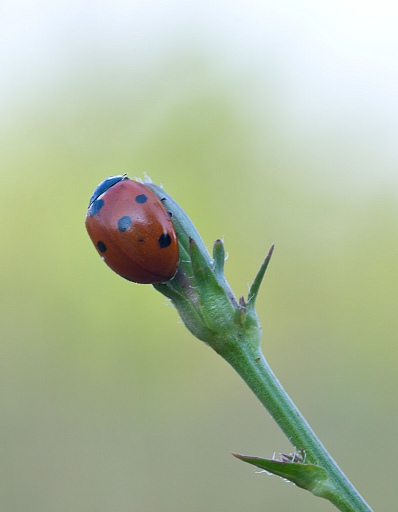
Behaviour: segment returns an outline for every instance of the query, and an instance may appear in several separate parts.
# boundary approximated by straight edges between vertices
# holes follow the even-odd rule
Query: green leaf
[[[255,302],[259,292],[260,287],[269,263],[274,249],[274,243],[270,249],[257,274],[250,288],[247,301],[248,309],[254,310]]]
[[[243,461],[256,466],[261,469],[281,477],[295,484],[299,487],[307,490],[311,492],[315,495],[327,498],[333,490],[334,487],[329,479],[327,471],[323,467],[313,464],[305,462],[305,458],[302,458],[301,454],[295,454],[287,456],[282,454],[283,460],[268,459],[254,456],[249,456],[233,453],[235,457]]]

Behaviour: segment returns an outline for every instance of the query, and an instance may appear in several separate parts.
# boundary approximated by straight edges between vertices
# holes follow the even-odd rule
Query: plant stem
[[[178,204],[160,188],[148,182],[147,186],[159,197],[167,211],[171,214],[178,237],[180,252],[180,258],[178,270],[174,278],[167,282],[154,284],[155,288],[173,302],[186,326],[196,337],[209,345],[231,365],[249,386],[273,417],[279,426],[296,449],[304,452],[309,465],[318,466],[323,478],[314,478],[306,488],[316,495],[329,500],[342,512],[371,512],[371,508],[365,502],[331,457],[285,391],[268,365],[259,347],[261,335],[261,327],[255,308],[257,295],[273,251],[272,246],[251,286],[246,302],[242,296],[237,302],[224,276],[224,266],[225,254],[222,240],[215,241],[212,259],[191,220]]]
[[[326,469],[333,485],[327,495],[321,496],[331,501],[340,510],[344,512],[372,512],[372,510],[347,478],[320,441],[286,392],[269,366],[262,353],[260,348],[253,348],[248,340],[244,340],[240,339],[231,339],[226,343],[217,344],[217,352],[233,367],[255,394],[277,423],[294,447],[305,451],[307,460]]]

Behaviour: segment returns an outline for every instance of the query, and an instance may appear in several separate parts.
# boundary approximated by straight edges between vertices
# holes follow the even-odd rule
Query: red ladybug
[[[176,272],[178,263],[179,255],[177,236],[169,214],[165,209],[162,203],[154,193],[144,185],[130,179],[124,175],[107,177],[95,190],[90,200],[86,216],[85,223],[88,233],[98,252],[107,265],[117,273],[128,280],[138,283],[154,283],[165,282],[171,279]]]

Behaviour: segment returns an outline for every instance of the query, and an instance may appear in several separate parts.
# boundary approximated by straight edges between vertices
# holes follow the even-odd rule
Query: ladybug
[[[151,190],[141,183],[130,179],[125,175],[107,177],[94,191],[90,200],[86,216],[85,223],[88,233],[98,252],[107,265],[117,273],[126,279],[138,283],[159,283],[169,281],[175,274],[178,266],[179,254],[177,237],[170,215],[164,207],[161,201]]]

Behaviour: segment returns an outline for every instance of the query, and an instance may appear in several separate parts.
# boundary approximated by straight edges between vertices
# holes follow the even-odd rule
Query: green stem
[[[215,242],[212,260],[193,223],[178,204],[160,188],[148,182],[147,186],[157,194],[167,211],[171,214],[178,237],[180,250],[180,258],[178,270],[174,278],[167,282],[154,284],[156,289],[172,300],[186,326],[195,336],[208,344],[226,360],[240,375],[270,413],[295,448],[304,451],[308,462],[305,469],[309,466],[315,466],[314,471],[319,470],[305,488],[314,494],[329,500],[342,512],[372,512],[369,507],[336,464],[284,390],[268,365],[259,347],[261,332],[261,328],[255,308],[255,304],[258,292],[273,251],[272,246],[251,286],[247,301],[242,297],[237,302],[224,276],[224,249],[221,240]]]
[[[326,469],[333,485],[329,493],[323,497],[329,500],[340,510],[344,512],[372,512],[372,510],[353,486],[319,440],[307,422],[281,385],[269,366],[260,349],[253,348],[248,340],[229,339],[227,343],[217,343],[216,350],[239,374],[269,412],[295,448],[305,450],[307,460]]]

